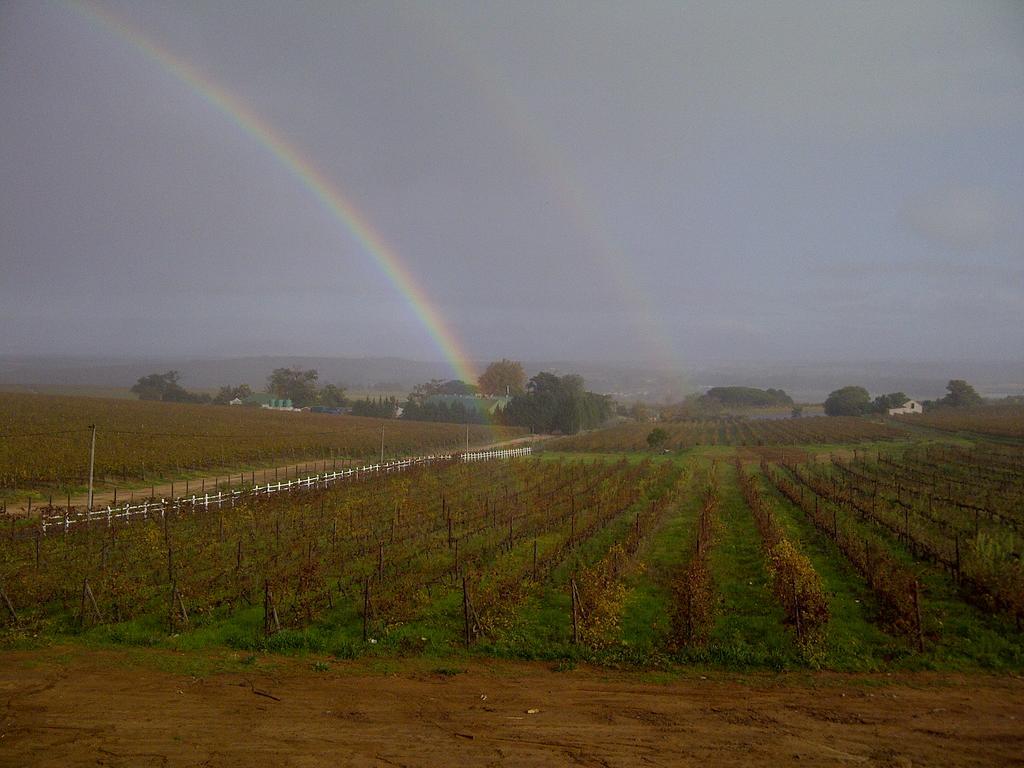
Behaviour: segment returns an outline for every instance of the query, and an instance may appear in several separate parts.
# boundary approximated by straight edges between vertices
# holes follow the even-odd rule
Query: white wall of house
[[[892,408],[888,410],[888,415],[922,414],[923,408],[920,402],[913,400],[909,400],[901,406],[897,408]]]

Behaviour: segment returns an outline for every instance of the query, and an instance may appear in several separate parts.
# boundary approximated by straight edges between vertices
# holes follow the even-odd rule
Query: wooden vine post
[[[367,640],[368,636],[368,624],[370,605],[370,577],[365,578],[364,585],[362,621],[362,636],[364,644]]]
[[[80,627],[84,629],[85,623],[87,605],[91,606],[97,623],[102,623],[102,616],[87,577],[85,578],[83,584],[79,623]]]
[[[803,639],[801,609],[796,581],[794,578],[792,585],[795,626],[798,642],[801,643]]]
[[[919,581],[915,580],[913,584],[913,589],[912,593],[916,622],[916,627],[918,646],[918,650],[924,652],[924,640],[920,600],[920,594]]]
[[[176,625],[176,618],[179,613],[183,622],[184,626],[188,627],[189,619],[183,598],[175,583],[177,582],[172,582],[170,595],[169,614],[169,628],[171,633],[174,633]]]
[[[278,615],[268,580],[264,581],[264,633],[268,636],[281,629]]]
[[[18,624],[18,617],[13,605],[9,597],[1,585],[0,586],[0,598],[3,602],[5,607],[11,618],[12,622],[16,625]]]
[[[466,575],[462,577],[463,597],[464,631],[464,640],[466,648],[469,648],[471,641],[471,633],[468,588]]]
[[[574,578],[570,580],[572,631],[572,640],[573,644],[577,644],[579,639],[578,630],[579,597],[576,583]]]

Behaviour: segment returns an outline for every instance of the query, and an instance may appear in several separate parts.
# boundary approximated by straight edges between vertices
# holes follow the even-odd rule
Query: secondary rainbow
[[[657,304],[638,282],[631,254],[610,236],[591,194],[569,162],[523,100],[515,98],[513,88],[504,74],[480,53],[479,49],[454,32],[454,28],[437,22],[434,13],[415,13],[416,5],[405,5],[403,9],[413,13],[412,20],[423,33],[435,35],[446,52],[457,56],[462,65],[461,70],[471,77],[476,91],[496,117],[511,145],[517,145],[525,160],[537,176],[547,184],[559,208],[584,242],[594,262],[601,266],[629,310],[621,320],[631,327],[635,344],[645,349],[650,360],[682,367],[673,335],[662,320],[654,315],[652,309]]]
[[[69,6],[124,40],[186,85],[262,145],[307,188],[373,259],[384,274],[402,296],[452,368],[458,378],[475,384],[477,375],[459,340],[409,269],[338,186],[317,169],[309,158],[239,99],[187,62],[158,43],[142,31],[92,3],[80,2]]]

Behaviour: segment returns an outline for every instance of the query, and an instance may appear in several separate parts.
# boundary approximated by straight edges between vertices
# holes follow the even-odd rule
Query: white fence
[[[40,526],[44,534],[54,529],[67,531],[72,525],[105,520],[109,527],[115,522],[140,517],[145,518],[151,515],[158,515],[162,518],[168,511],[186,507],[219,508],[225,505],[234,506],[238,501],[274,493],[323,488],[339,481],[356,480],[369,476],[404,471],[413,467],[451,461],[469,462],[525,456],[532,452],[532,446],[516,448],[423,456],[322,473],[292,480],[253,486],[247,489],[229,490],[172,499],[148,500],[136,504],[126,503],[122,506],[109,506],[87,510],[62,511],[50,510],[41,513]]]
[[[528,446],[523,447],[495,450],[461,453],[456,456],[462,461],[465,462],[516,457],[527,455],[532,452],[532,447]]]

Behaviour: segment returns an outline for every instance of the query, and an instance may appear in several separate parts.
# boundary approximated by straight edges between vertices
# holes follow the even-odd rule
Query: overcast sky
[[[537,2],[126,2],[98,4],[227,90],[296,147],[374,223],[473,357],[687,363],[711,360],[1022,359],[1024,349],[1024,2],[1003,2]],[[397,355],[429,360],[443,357],[406,301],[360,244],[275,155],[184,82],[81,7],[35,0],[0,3],[0,353]]]

